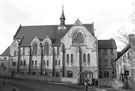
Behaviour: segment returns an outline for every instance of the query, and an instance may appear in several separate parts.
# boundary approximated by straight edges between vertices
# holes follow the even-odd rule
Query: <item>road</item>
[[[17,88],[21,91],[85,91],[85,87],[83,86],[81,86],[73,84],[64,84],[51,82],[47,82],[34,80],[30,80],[18,79],[4,79],[6,83],[6,85],[12,86]],[[89,91],[94,91],[96,90],[89,89]]]

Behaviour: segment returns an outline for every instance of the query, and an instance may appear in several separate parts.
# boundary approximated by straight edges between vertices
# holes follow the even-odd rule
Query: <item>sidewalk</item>
[[[121,89],[109,88],[95,88],[96,91],[133,91],[133,90]]]
[[[0,91],[18,91],[20,90],[16,88],[8,85],[2,80],[0,78]]]
[[[0,90],[1,91],[18,91],[16,89],[6,86],[4,88],[3,86]]]

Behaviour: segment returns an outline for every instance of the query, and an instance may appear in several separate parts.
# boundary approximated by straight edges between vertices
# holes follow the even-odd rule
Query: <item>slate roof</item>
[[[68,24],[70,25],[64,25],[66,26],[66,30],[65,30],[62,32],[58,33],[58,29],[59,25],[47,25],[31,26],[21,26],[20,24],[20,26],[16,33],[14,37],[14,39],[21,38],[22,40],[20,44],[22,46],[29,46],[31,42],[34,38],[36,35],[39,39],[43,40],[47,35],[53,42],[53,44],[56,44],[56,40],[57,42],[61,40],[56,38],[58,37],[57,36],[58,34],[62,37],[67,33],[72,26],[75,26],[72,24]],[[89,31],[93,34],[93,24],[83,24]],[[60,31],[62,31],[61,29]]]
[[[117,47],[114,39],[109,39],[111,40],[98,40],[98,48],[101,49],[116,49]]]
[[[0,56],[9,56],[10,54],[10,47],[8,47]]]
[[[131,48],[131,45],[129,44],[127,44],[123,49],[121,52],[118,52],[118,56],[116,60],[114,61],[116,61],[126,52]]]

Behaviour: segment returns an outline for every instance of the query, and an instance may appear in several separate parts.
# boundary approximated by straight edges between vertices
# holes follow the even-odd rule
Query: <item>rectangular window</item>
[[[108,71],[104,71],[104,77],[107,78],[109,77],[109,72]]]
[[[26,64],[26,60],[24,60],[24,67]]]
[[[102,54],[107,55],[107,49],[104,49],[104,53]]]
[[[16,66],[16,62],[12,62],[12,66]]]
[[[99,71],[99,78],[102,78],[102,73],[103,72]]]

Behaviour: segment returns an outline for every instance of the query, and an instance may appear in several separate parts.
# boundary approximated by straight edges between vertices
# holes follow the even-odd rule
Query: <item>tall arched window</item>
[[[67,65],[69,65],[69,54],[67,54]]]
[[[90,63],[90,54],[88,54],[87,57],[88,63]]]
[[[83,62],[86,62],[86,54],[83,54]]]
[[[47,68],[49,65],[49,60],[47,60]]]
[[[60,65],[60,59],[59,61],[59,67]]]
[[[37,55],[37,52],[38,48],[37,43],[34,43],[33,46],[33,55]]]
[[[57,60],[55,60],[55,65],[57,65]]]
[[[49,55],[49,43],[47,41],[44,46],[44,55]]]
[[[73,64],[73,54],[71,54],[71,64]]]

